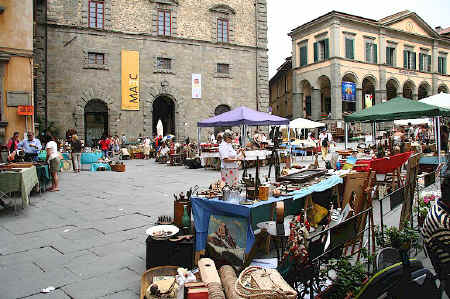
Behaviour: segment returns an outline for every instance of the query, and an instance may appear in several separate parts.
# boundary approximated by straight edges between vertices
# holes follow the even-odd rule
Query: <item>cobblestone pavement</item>
[[[0,299],[22,298],[40,299],[45,298],[77,299],[92,298],[138,298],[140,289],[140,276],[145,270],[145,229],[153,225],[159,215],[164,214],[173,215],[172,193],[184,191],[197,184],[205,187],[219,178],[219,172],[202,169],[191,170],[183,167],[172,167],[158,164],[151,160],[132,160],[126,162],[127,171],[123,173],[113,172],[97,172],[65,173],[61,175],[60,192],[33,194],[31,198],[31,205],[23,210],[16,217],[12,210],[0,210]],[[40,294],[41,289],[52,286],[57,289],[50,294]],[[308,157],[301,163],[310,164],[312,159]],[[261,171],[261,177],[267,174],[267,167]]]

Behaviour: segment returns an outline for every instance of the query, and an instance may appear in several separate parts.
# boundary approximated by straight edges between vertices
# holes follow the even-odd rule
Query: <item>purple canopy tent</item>
[[[233,126],[248,125],[252,126],[267,125],[288,125],[290,120],[283,118],[277,116],[262,112],[256,111],[246,107],[239,107],[232,110],[197,123],[198,127],[212,127]]]
[[[246,126],[254,126],[277,125],[289,125],[289,120],[281,117],[262,112],[256,111],[247,107],[242,106],[232,110],[210,118],[197,123],[198,127],[198,141],[200,144],[200,131],[202,127],[221,127],[242,126],[245,133],[246,131]],[[243,134],[243,137],[246,138],[246,134]]]

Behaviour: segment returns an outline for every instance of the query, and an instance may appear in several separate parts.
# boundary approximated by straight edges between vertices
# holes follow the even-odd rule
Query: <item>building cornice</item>
[[[83,26],[68,25],[64,24],[48,23],[48,27],[60,28],[68,30],[75,30],[79,33],[83,33],[93,35],[104,36],[107,34],[114,34],[137,38],[148,39],[156,41],[171,43],[186,44],[197,45],[204,44],[208,44],[217,48],[251,50],[249,49],[256,50],[268,51],[268,47],[261,47],[255,46],[243,45],[232,43],[218,43],[210,41],[204,40],[183,38],[177,37],[168,37],[156,36],[150,33],[137,33],[129,32],[107,29],[98,29],[90,28]]]

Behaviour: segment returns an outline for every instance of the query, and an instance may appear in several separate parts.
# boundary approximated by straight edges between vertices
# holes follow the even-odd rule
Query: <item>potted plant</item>
[[[418,223],[421,228],[428,213],[428,211],[432,206],[439,198],[439,196],[434,193],[430,192],[428,193],[422,193],[419,198],[417,204],[417,205],[414,209],[418,216]]]
[[[348,257],[343,257],[336,259],[331,259],[321,271],[321,282],[322,286],[327,282],[330,284],[314,298],[319,299],[332,299],[353,298],[354,295],[358,294],[361,289],[368,280],[369,274],[367,270],[367,267],[358,261],[353,264],[350,261]]]
[[[400,229],[394,226],[390,227],[384,226],[383,234],[378,227],[375,230],[375,234],[377,245],[384,247],[392,247],[401,250],[417,249],[417,250],[421,249],[421,245],[419,241],[420,240],[420,236],[418,231],[413,229],[406,224],[404,228]]]

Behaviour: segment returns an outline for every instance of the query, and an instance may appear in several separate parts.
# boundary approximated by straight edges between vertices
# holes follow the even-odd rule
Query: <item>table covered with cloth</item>
[[[51,177],[49,171],[49,166],[47,165],[37,165],[39,166],[34,166],[36,167],[36,171],[39,183],[39,185],[41,192],[46,190],[47,185],[51,182]]]
[[[304,205],[305,197],[315,192],[322,192],[342,183],[343,179],[341,177],[334,175],[318,183],[300,190],[292,192],[289,196],[277,197],[279,198],[270,197],[269,200],[256,202],[251,205],[243,205],[236,203],[222,201],[216,198],[211,199],[195,197],[191,197],[194,221],[196,233],[196,250],[198,251],[206,249],[206,244],[208,232],[209,220],[211,215],[219,215],[244,217],[248,219],[247,236],[247,240],[245,252],[249,253],[255,241],[254,231],[257,223],[271,219],[272,204],[285,199],[292,198],[285,201],[285,211],[286,215],[298,213]]]
[[[29,168],[23,168],[18,171],[8,171],[0,172],[0,190],[4,193],[16,192],[20,192],[23,204],[27,205],[29,201],[29,195],[34,186],[39,183],[37,174],[36,167],[33,166]]]
[[[383,174],[392,173],[396,169],[400,167],[405,163],[406,163],[413,152],[406,152],[387,157],[380,158],[369,160],[357,160],[357,161],[353,168],[355,170],[365,172],[370,171],[374,171],[378,174]]]
[[[81,155],[81,164],[89,164],[96,163],[99,159],[103,157],[103,152],[82,152]],[[63,159],[67,160],[71,160],[71,154],[69,153],[62,153]]]
[[[97,171],[98,169],[98,168],[102,167],[107,171],[111,171],[111,168],[109,164],[105,163],[91,163],[90,166],[90,171]]]

